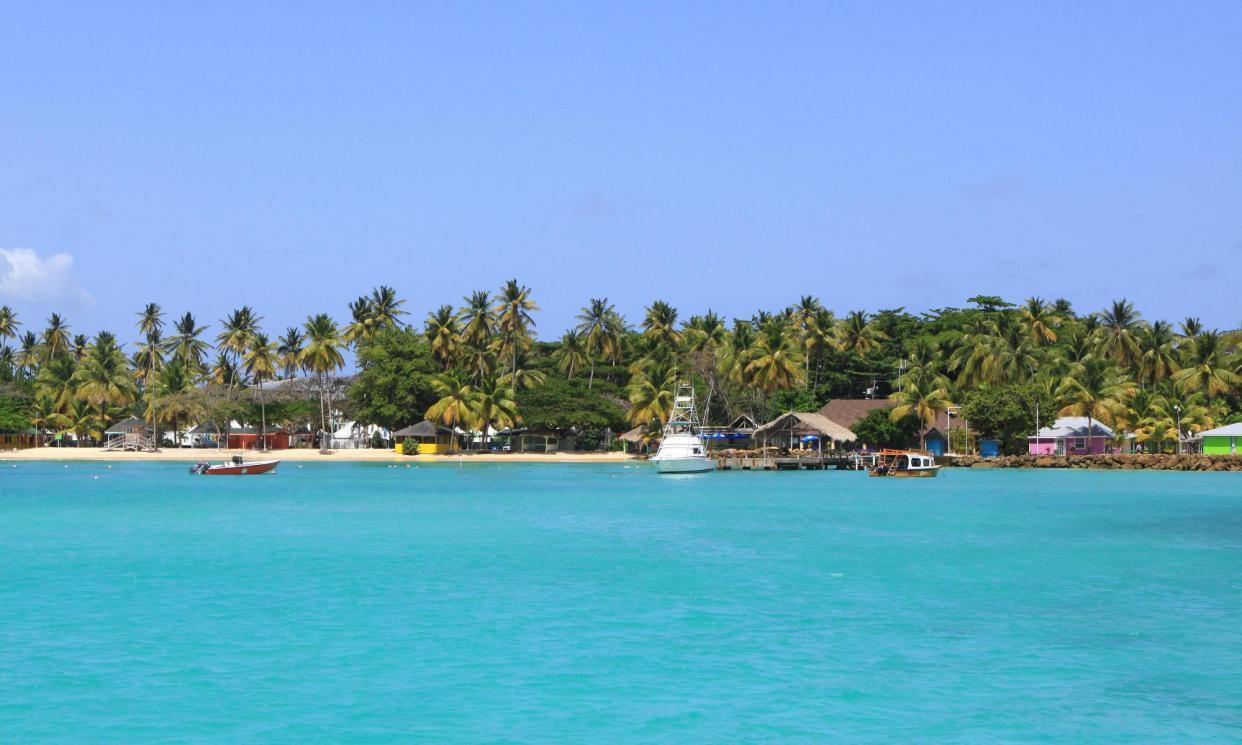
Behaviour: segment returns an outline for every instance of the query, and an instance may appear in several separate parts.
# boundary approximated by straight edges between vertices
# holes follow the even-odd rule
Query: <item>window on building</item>
[[[1073,445],[1074,450],[1081,450],[1087,448],[1087,438],[1080,437],[1074,438]]]

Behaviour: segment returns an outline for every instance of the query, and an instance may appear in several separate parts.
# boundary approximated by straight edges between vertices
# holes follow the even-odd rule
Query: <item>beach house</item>
[[[1034,455],[1077,455],[1102,454],[1119,451],[1112,444],[1115,433],[1111,428],[1097,420],[1090,420],[1086,417],[1070,417],[1058,417],[1051,425],[1040,428],[1037,433],[1028,437],[1028,453]]]
[[[1240,422],[1205,431],[1198,434],[1195,439],[1199,441],[1199,451],[1207,455],[1236,455],[1242,452],[1242,422]]]

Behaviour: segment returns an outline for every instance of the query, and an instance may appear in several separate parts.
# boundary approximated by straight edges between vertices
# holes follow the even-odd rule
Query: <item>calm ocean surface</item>
[[[213,479],[188,476],[184,464],[0,464],[0,742],[742,742],[805,741],[1238,742],[1242,737],[1242,474],[950,470],[935,480],[870,479],[855,473],[735,473],[670,478],[630,465],[287,465],[276,476]]]

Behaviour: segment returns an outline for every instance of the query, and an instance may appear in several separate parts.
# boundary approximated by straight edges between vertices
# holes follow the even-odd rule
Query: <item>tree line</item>
[[[174,432],[191,423],[240,421],[308,426],[327,431],[332,411],[393,429],[424,418],[484,434],[521,425],[578,430],[589,444],[600,444],[604,432],[637,425],[654,434],[670,413],[677,381],[693,381],[706,423],[724,424],[742,413],[761,421],[788,410],[813,411],[831,398],[887,397],[886,425],[873,419],[860,425],[876,439],[914,438],[949,407],[960,408],[980,435],[1000,437],[1008,450],[1018,449],[1032,429],[1037,408],[1048,422],[1055,415],[1077,415],[1104,422],[1156,451],[1174,448],[1179,435],[1242,419],[1242,332],[1207,328],[1196,318],[1148,321],[1124,298],[1099,311],[1079,313],[1066,301],[1030,298],[1018,306],[995,296],[974,296],[965,307],[947,307],[916,314],[900,308],[838,315],[810,294],[784,308],[727,320],[711,310],[683,319],[671,303],[655,300],[633,324],[605,298],[588,299],[570,328],[556,341],[540,342],[534,337],[538,307],[531,289],[512,279],[495,291],[478,290],[429,312],[420,326],[406,323],[405,301],[384,285],[349,303],[347,324],[321,312],[273,337],[264,331],[258,311],[245,305],[221,319],[214,341],[191,312],[167,321],[163,309],[152,302],[136,314],[133,353],[111,333],[73,334],[65,317],[52,313],[40,332],[26,327],[9,307],[0,308],[0,377],[8,407],[39,429],[98,439],[107,425],[133,413]],[[303,380],[280,397],[266,392],[272,380]],[[339,375],[351,350],[358,372],[345,381]]]

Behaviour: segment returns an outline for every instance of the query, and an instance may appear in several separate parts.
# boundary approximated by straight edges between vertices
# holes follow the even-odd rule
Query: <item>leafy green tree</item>
[[[422,335],[408,328],[382,330],[357,350],[357,372],[347,394],[358,420],[394,430],[417,422],[437,399],[433,386],[433,378],[438,369],[431,347]]]
[[[864,417],[853,424],[850,428],[858,438],[857,444],[867,446],[873,449],[886,448],[905,448],[919,439],[920,423],[918,416],[912,414],[895,419],[891,417],[892,408],[878,408],[872,410]]]
[[[1054,419],[1057,407],[1053,398],[1046,389],[1034,384],[991,386],[966,392],[962,398],[960,413],[972,430],[987,438],[993,438],[999,441],[1002,454],[1020,454],[1026,452],[1027,438],[1035,432],[1037,409],[1041,416],[1040,425],[1050,424]]]
[[[597,383],[594,388],[581,379],[570,380],[558,375],[549,375],[542,386],[516,393],[516,401],[524,423],[529,426],[539,426],[561,431],[576,427],[595,436],[586,439],[596,439],[599,432],[606,428],[618,431],[626,427],[626,415],[616,398],[601,392],[602,383]]]
[[[13,433],[23,433],[32,426],[30,416],[30,408],[29,401],[15,395],[0,394],[0,432]]]

